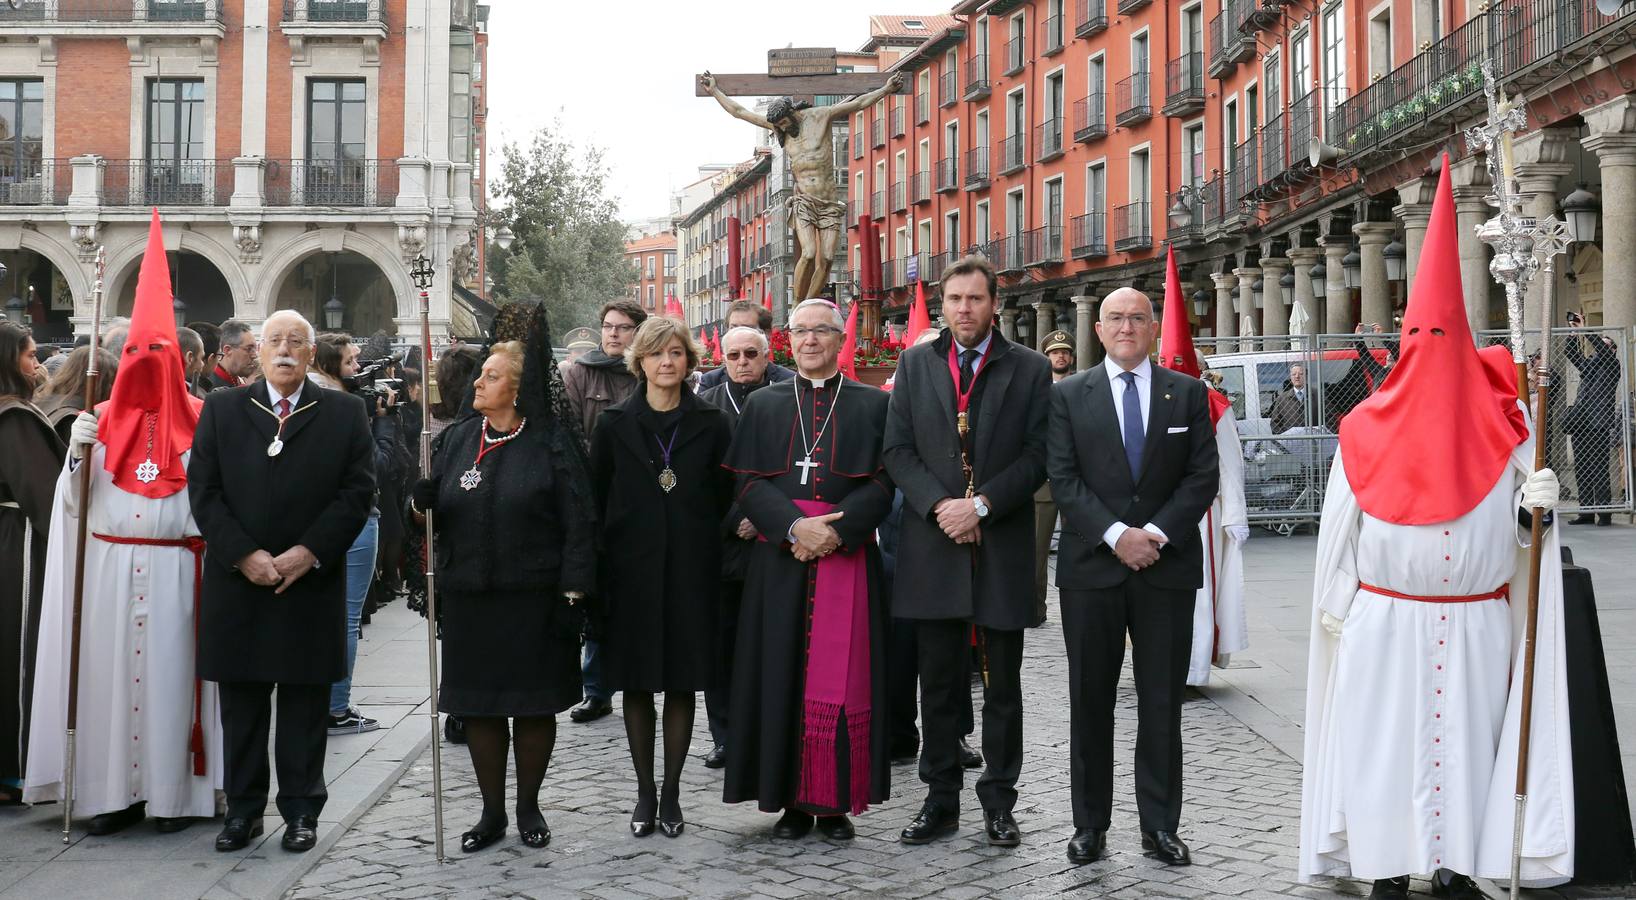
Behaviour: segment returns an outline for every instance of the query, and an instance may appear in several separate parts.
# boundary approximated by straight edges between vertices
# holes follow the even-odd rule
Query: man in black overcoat
[[[1070,674],[1070,774],[1075,833],[1067,848],[1070,861],[1081,864],[1098,859],[1105,850],[1112,806],[1114,705],[1129,631],[1139,709],[1134,781],[1145,851],[1174,866],[1190,863],[1190,851],[1177,835],[1182,801],[1181,707],[1191,643],[1195,592],[1202,584],[1202,552],[1197,525],[1218,490],[1218,457],[1204,383],[1150,363],[1157,328],[1150,298],[1131,288],[1119,288],[1102,301],[1096,329],[1108,355],[1104,363],[1059,382],[1052,389],[1047,456],[1048,473],[1064,525],[1058,549],[1057,581]]]
[[[327,796],[323,774],[330,686],[345,675],[346,553],[368,518],[375,492],[372,437],[363,401],[342,392],[324,389],[305,379],[315,346],[312,326],[298,313],[276,311],[262,326],[259,354],[264,381],[210,393],[203,408],[187,473],[192,511],[207,545],[201,606],[198,669],[200,677],[219,683],[225,754],[226,818],[215,847],[222,852],[241,849],[261,831],[269,784],[267,749],[273,687],[277,687],[277,730],[274,750],[279,778],[277,807],[286,824],[283,847],[301,853],[314,846],[316,822]]]
[[[920,776],[929,791],[921,812],[901,834],[903,843],[924,844],[957,828],[963,773],[958,751],[970,632],[975,625],[985,687],[982,740],[986,767],[976,787],[990,844],[1016,847],[1021,837],[1012,815],[1023,750],[1021,668],[1024,629],[1039,623],[1034,587],[1034,493],[1045,479],[1045,443],[1051,381],[1049,364],[1041,354],[1007,340],[992,328],[997,307],[995,273],[986,260],[973,256],[948,267],[942,283],[942,310],[948,326],[940,339],[907,350],[899,360],[883,446],[886,468],[906,499],[897,554],[893,615],[916,621],[923,730]]]

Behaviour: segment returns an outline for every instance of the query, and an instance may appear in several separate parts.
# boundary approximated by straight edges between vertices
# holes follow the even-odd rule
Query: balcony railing
[[[1204,222],[1200,188],[1186,185],[1169,192],[1165,209],[1168,239],[1172,244],[1185,245],[1202,241]],[[1186,212],[1186,217],[1178,215],[1184,208]],[[1176,219],[1170,218],[1173,212],[1178,214]]]
[[[891,133],[891,137],[896,138],[905,136],[905,109],[901,106],[896,106],[890,110]]]
[[[1007,41],[1005,49],[1006,54],[1005,59],[1006,66],[1002,74],[1006,76],[1014,75],[1022,70],[1026,61],[1025,48],[1025,38],[1023,34],[1018,34]]]
[[[1203,223],[1206,228],[1218,227],[1223,222],[1223,180],[1220,176],[1204,182],[1200,187],[1198,192],[1202,202],[1202,215]]]
[[[1074,217],[1071,221],[1071,254],[1074,259],[1097,258],[1107,256],[1107,241],[1105,219],[1105,213],[1094,212]]]
[[[999,149],[1000,159],[998,165],[998,174],[1002,176],[1011,174],[1024,168],[1027,164],[1027,133],[1020,133],[1005,138],[1001,143]]]
[[[1151,118],[1151,95],[1148,72],[1139,71],[1115,84],[1115,124],[1125,126],[1142,122]]]
[[[1269,119],[1261,129],[1260,136],[1261,169],[1260,174],[1262,181],[1270,181],[1288,169],[1290,164],[1289,145],[1286,144],[1285,115],[1281,112]]]
[[[1192,52],[1166,62],[1166,100],[1164,111],[1167,116],[1190,116],[1204,108],[1204,86],[1203,53]]]
[[[283,21],[287,23],[307,22],[360,23],[384,23],[383,0],[284,0]]]
[[[926,254],[924,268],[920,275],[920,281],[933,284],[941,282],[943,275],[947,268],[960,258],[958,250],[951,250],[943,253]]]
[[[1040,55],[1045,56],[1051,56],[1062,51],[1064,47],[1064,17],[1059,14],[1045,18],[1041,24],[1041,32]]]
[[[931,98],[929,93],[918,94],[915,99],[916,116],[915,121],[917,125],[922,125],[928,123],[930,119]]]
[[[1113,210],[1114,218],[1114,251],[1119,252],[1147,249],[1152,247],[1152,235],[1150,213],[1150,203],[1143,201],[1117,207]]]
[[[874,118],[871,122],[870,126],[871,144],[872,148],[880,148],[884,146],[886,142],[885,133],[885,124],[883,120],[879,118]]]
[[[1089,37],[1106,30],[1108,26],[1106,7],[1107,0],[1077,0],[1074,33],[1076,37]]]
[[[1219,78],[1235,66],[1236,62],[1227,51],[1226,43],[1228,39],[1226,28],[1227,18],[1226,13],[1219,13],[1210,19],[1207,28],[1209,49],[1207,73],[1214,78]],[[1236,34],[1232,37],[1236,44]]]
[[[1289,154],[1291,167],[1297,165],[1308,156],[1311,140],[1314,135],[1315,110],[1313,104],[1317,91],[1310,91],[1291,102],[1289,112],[1290,130]]]
[[[1026,266],[1042,266],[1058,264],[1063,261],[1063,231],[1061,225],[1047,225],[1029,231],[1023,234],[1024,262]]]
[[[929,202],[932,196],[931,183],[931,171],[922,169],[911,177],[911,202],[917,204]]]
[[[976,100],[989,96],[991,89],[991,82],[989,72],[989,61],[986,54],[977,54],[966,62],[966,74],[965,89],[963,98],[967,100]]]
[[[885,217],[886,213],[886,192],[883,190],[873,192],[871,200],[871,217],[875,219],[881,219]]]
[[[861,132],[850,134],[850,139],[853,159],[861,159],[864,155],[864,136]]]
[[[1223,26],[1224,32],[1224,52],[1228,54],[1233,63],[1245,62],[1253,58],[1257,52],[1255,36],[1254,18],[1260,6],[1260,0],[1225,0],[1225,13],[1227,19]]]
[[[906,185],[904,181],[900,179],[891,185],[891,208],[892,212],[902,212],[906,210],[908,206]]]
[[[0,4],[0,24],[87,24],[192,23],[220,25],[224,22],[221,0],[89,0],[18,0],[14,8],[8,4]]]
[[[940,91],[940,107],[951,107],[959,100],[957,71],[946,71],[939,77]]]
[[[101,201],[103,206],[227,206],[234,189],[234,169],[231,160],[110,160],[105,163]],[[366,179],[366,173],[359,171],[358,176],[373,185],[373,179]],[[326,205],[364,205],[339,203]],[[391,173],[395,183],[395,166]]]
[[[38,206],[65,205],[72,190],[72,166],[69,159],[11,159],[0,162],[0,206]]]
[[[1226,9],[1231,21],[1232,27],[1237,31],[1244,31],[1250,29],[1253,17],[1259,5],[1259,0],[1224,0]]]
[[[1074,141],[1083,142],[1105,137],[1107,133],[1106,110],[1106,94],[1100,91],[1074,102]]]
[[[1021,272],[1026,266],[1024,259],[1022,233],[992,239],[985,250],[997,272],[1004,273]]]
[[[980,146],[966,152],[965,186],[966,190],[977,190],[988,186],[990,182],[990,167],[991,163],[989,147]]]
[[[1055,159],[1064,154],[1064,144],[1063,135],[1064,123],[1062,118],[1058,117],[1047,120],[1035,128],[1035,140],[1037,156],[1037,161],[1043,162]]]
[[[941,193],[955,190],[959,187],[958,164],[957,158],[952,156],[938,161],[935,165],[936,181],[936,192]]]
[[[1149,4],[1152,0],[1118,0],[1117,7],[1117,11],[1122,15],[1127,15],[1141,9]]]
[[[1235,205],[1250,195],[1258,188],[1260,183],[1257,173],[1258,154],[1256,137],[1252,135],[1233,149],[1233,168],[1229,175],[1229,187],[1226,199],[1230,205]]]

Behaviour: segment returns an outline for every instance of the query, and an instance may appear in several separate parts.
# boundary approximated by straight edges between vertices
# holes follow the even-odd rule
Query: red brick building
[[[677,271],[677,244],[674,232],[665,232],[644,236],[625,243],[625,256],[637,272],[637,280],[631,289],[631,299],[639,302],[650,314],[663,313],[668,296],[679,298]]]

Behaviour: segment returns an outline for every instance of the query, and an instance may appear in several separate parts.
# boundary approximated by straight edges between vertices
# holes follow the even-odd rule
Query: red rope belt
[[[125,537],[93,533],[95,538],[111,544],[185,548],[193,554],[194,564],[194,616],[196,653],[199,628],[199,600],[202,590],[202,560],[206,545],[202,537],[194,536],[170,539]],[[196,676],[194,680],[194,710],[189,746],[193,761],[193,772],[195,776],[203,776],[207,773],[202,723],[202,681]]]
[[[1509,599],[1509,584],[1504,584],[1492,591],[1480,594],[1447,596],[1426,596],[1406,594],[1360,582],[1359,588],[1378,595],[1399,599],[1423,602],[1442,603],[1462,603],[1501,599]]]

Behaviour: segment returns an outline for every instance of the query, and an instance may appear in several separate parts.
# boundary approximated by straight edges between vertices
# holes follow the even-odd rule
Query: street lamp
[[[1594,240],[1599,210],[1599,199],[1581,183],[1576,190],[1571,193],[1562,201],[1561,206],[1571,239],[1576,242],[1589,242]]]
[[[332,258],[331,266],[332,272],[332,297],[323,305],[323,316],[326,330],[333,331],[340,331],[344,324],[345,307],[338,295],[338,267]]]
[[[1383,256],[1388,280],[1394,282],[1403,280],[1405,276],[1406,262],[1406,248],[1402,243],[1395,239],[1383,247]]]
[[[1181,230],[1192,226],[1194,219],[1193,213],[1187,198],[1187,193],[1185,189],[1176,195],[1175,203],[1169,208],[1168,219],[1172,229]]]
[[[1308,276],[1311,282],[1312,295],[1316,299],[1325,299],[1327,289],[1327,270],[1325,264],[1320,261],[1311,267],[1308,271]]]
[[[1361,255],[1355,245],[1342,259],[1344,283],[1348,290],[1355,290],[1361,288]]]
[[[501,250],[509,250],[515,238],[514,234],[508,225],[502,224],[495,233],[494,237],[495,243],[499,246]]]
[[[1263,307],[1264,299],[1264,278],[1258,278],[1252,287],[1252,296],[1254,308],[1259,310]]]
[[[1201,289],[1195,292],[1192,296],[1192,301],[1195,317],[1200,320],[1208,313],[1209,305],[1209,292]]]
[[[1291,297],[1296,281],[1294,274],[1291,272],[1287,272],[1279,279],[1279,284],[1283,291],[1286,298]]]
[[[20,326],[25,324],[26,310],[26,305],[20,296],[13,295],[7,302],[5,306],[5,318],[12,323]]]

